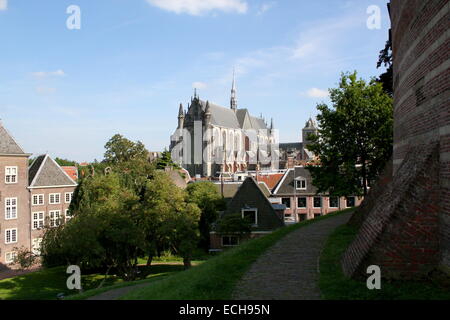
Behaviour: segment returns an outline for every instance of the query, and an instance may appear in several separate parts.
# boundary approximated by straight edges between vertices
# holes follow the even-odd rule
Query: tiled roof
[[[259,174],[257,178],[258,182],[264,182],[270,190],[273,190],[278,183],[284,175],[284,173],[277,173],[273,174]]]
[[[73,179],[71,180],[77,181],[78,179],[78,168],[75,166],[61,166],[61,168]]]
[[[17,143],[14,139],[4,127],[0,121],[0,154],[8,154],[15,155],[19,154],[22,155],[26,153],[23,150]]]
[[[317,189],[312,183],[312,178],[309,171],[303,167],[297,167],[288,170],[283,177],[277,186],[274,191],[274,195],[278,196],[281,195],[290,195],[295,194],[299,195],[303,194],[312,195],[317,193]],[[306,190],[301,190],[295,189],[294,184],[294,178],[301,178],[299,177],[306,179]]]
[[[30,187],[41,187],[64,186],[75,186],[78,184],[73,180],[72,180],[66,172],[48,155],[41,155],[32,164],[29,169],[29,177]]]

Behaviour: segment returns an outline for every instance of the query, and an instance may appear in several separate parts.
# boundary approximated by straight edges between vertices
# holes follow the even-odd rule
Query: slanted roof
[[[278,228],[284,226],[284,220],[279,217],[271,203],[268,199],[262,188],[253,177],[248,177],[242,184],[233,198],[228,204],[224,215],[239,213],[246,208],[254,208],[258,210],[258,225],[252,228],[255,231],[270,231]]]
[[[72,180],[68,174],[47,154],[45,155],[38,156],[36,160],[32,164],[29,168],[29,188],[50,187],[73,186],[77,186],[76,182]]]
[[[19,145],[3,125],[0,120],[0,154],[13,155],[26,155],[22,148]]]
[[[285,174],[277,186],[274,191],[274,196],[291,195],[295,194],[298,195],[314,195],[317,193],[317,189],[312,183],[312,178],[310,172],[306,168],[302,167],[296,167],[288,170]],[[299,190],[295,189],[294,179],[298,178],[302,178],[306,180],[306,190]]]
[[[222,107],[215,104],[209,102],[211,115],[211,123],[218,126],[237,129],[241,127],[240,126],[236,114],[232,109]],[[206,109],[206,102],[202,100],[199,100],[203,111],[207,110]]]

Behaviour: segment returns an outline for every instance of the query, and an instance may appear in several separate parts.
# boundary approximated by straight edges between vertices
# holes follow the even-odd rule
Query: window
[[[314,197],[313,204],[314,208],[321,208],[322,206],[322,198],[320,197]]]
[[[298,200],[298,208],[306,208],[307,206],[307,198],[305,197],[299,197]]]
[[[282,198],[282,204],[284,204],[288,210],[289,208],[290,210],[291,204],[291,199],[289,198]]]
[[[17,228],[13,229],[6,229],[5,232],[5,244],[16,243],[17,241]]]
[[[17,198],[5,198],[5,219],[8,220],[17,219]]]
[[[17,166],[13,167],[7,166],[9,167],[5,167],[5,182],[6,184],[10,184],[17,183],[17,176],[18,168]]]
[[[32,228],[33,230],[42,229],[44,226],[44,212],[33,212],[32,215]]]
[[[59,193],[55,193],[53,194],[49,194],[49,204],[60,204],[61,200],[60,198],[60,194]]]
[[[332,208],[339,208],[339,197],[329,197],[329,207]]]
[[[33,254],[38,255],[39,255],[41,254],[41,250],[42,238],[36,238],[32,240],[32,250]]]
[[[242,209],[242,217],[243,219],[247,219],[253,225],[257,225],[258,221],[257,216],[257,209]]]
[[[66,222],[70,220],[72,217],[70,214],[69,209],[66,209],[65,212],[65,216]]]
[[[299,214],[299,220],[302,221],[306,221],[307,219],[307,214]]]
[[[56,211],[51,211],[49,212],[50,218],[50,227],[56,227],[60,225],[60,211],[58,210],[54,210]]]
[[[355,205],[355,197],[347,197],[346,200],[346,206],[347,208],[354,207]]]
[[[6,252],[5,257],[5,262],[8,264],[14,263],[15,260],[17,256],[17,253],[15,252]]]
[[[297,178],[295,182],[296,188],[298,190],[306,190],[306,180],[302,178]]]
[[[227,246],[235,246],[239,245],[239,238],[236,236],[222,236],[222,246],[226,247]]]
[[[37,205],[44,205],[44,195],[42,194],[36,194],[38,195],[33,195],[32,198],[32,205],[36,206]]]
[[[72,200],[73,196],[73,192],[68,192],[66,193],[65,194],[65,203],[70,203]]]

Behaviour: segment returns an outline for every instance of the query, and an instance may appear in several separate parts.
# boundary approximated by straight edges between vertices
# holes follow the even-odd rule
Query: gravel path
[[[318,265],[321,251],[329,234],[337,227],[346,223],[349,219],[352,213],[347,213],[305,226],[288,235],[273,246],[254,263],[235,288],[232,299],[241,300],[319,300],[321,296],[318,286]]]

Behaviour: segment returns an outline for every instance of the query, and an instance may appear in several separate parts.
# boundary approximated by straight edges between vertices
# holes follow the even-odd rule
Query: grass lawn
[[[279,240],[291,232],[296,230],[306,225],[341,214],[350,210],[346,210],[279,229],[273,233],[258,239],[248,241],[237,247],[226,251],[217,256],[210,259],[199,266],[187,271],[178,273],[159,281],[150,287],[147,287],[134,290],[122,297],[122,299],[141,300],[217,300],[230,299],[234,288],[236,284],[256,259]]]
[[[345,250],[350,244],[352,240],[356,235],[358,229],[344,225],[335,230],[333,234],[330,236],[322,253],[320,263],[320,279],[319,283],[323,299],[332,300],[413,300],[418,299],[423,300],[427,299],[432,300],[450,300],[450,292],[449,288],[445,289],[439,286],[433,281],[414,282],[410,281],[392,281],[382,280],[380,290],[371,290],[367,289],[365,281],[363,282],[350,279],[344,276],[340,266],[340,259]]]
[[[56,267],[30,273],[24,275],[2,280],[0,282],[0,300],[55,300],[58,293],[63,293],[66,295],[74,294],[74,291],[67,290],[66,283],[68,275],[65,267]],[[92,274],[88,275],[82,275],[82,285],[85,292],[82,297],[87,297],[111,289],[113,285],[119,286],[125,286],[141,282],[126,282],[114,275],[110,275],[104,283],[104,287],[95,292],[91,293],[91,288],[95,290],[104,278],[103,274]],[[150,267],[151,272],[144,281],[155,281],[185,269],[180,264],[176,265],[171,264],[167,265],[162,264],[156,265]]]

